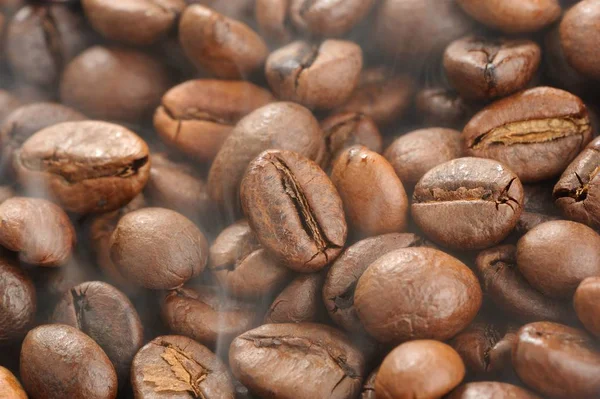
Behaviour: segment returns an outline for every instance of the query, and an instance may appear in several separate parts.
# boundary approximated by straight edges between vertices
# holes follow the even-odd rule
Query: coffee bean
[[[497,97],[503,97],[525,88],[532,79],[538,68],[541,60],[541,49],[534,41],[526,40],[489,39],[471,36],[454,41],[446,48],[443,63],[447,77],[452,85],[464,98],[471,99],[487,100]]]
[[[365,381],[362,391],[360,399],[376,399],[375,384],[376,379],[378,371],[378,368],[371,373]]]
[[[160,336],[149,342],[137,353],[133,361],[131,372],[132,385],[135,398],[142,399],[186,399],[191,398],[216,399],[235,399],[234,390],[231,379],[226,367],[217,356],[204,346],[186,337],[170,335],[168,336]]]
[[[21,184],[36,194],[45,194],[44,188],[48,189],[50,196],[57,200],[64,209],[78,213],[104,212],[114,210],[124,205],[141,192],[149,177],[150,165],[148,148],[145,142],[133,132],[121,126],[105,122],[95,121],[82,121],[80,122],[66,122],[51,126],[36,133],[25,142],[20,149],[14,152],[14,167]]]
[[[350,341],[344,334],[328,326],[308,323],[298,324],[267,324],[243,334],[235,339],[230,347],[229,361],[233,374],[254,393],[263,398],[300,399],[333,397],[343,399],[349,399],[358,395],[361,389],[365,366],[364,356]]]
[[[247,77],[251,73],[258,69],[264,62],[268,54],[268,49],[261,37],[248,26],[243,23],[227,17],[207,7],[196,4],[187,7],[181,17],[179,25],[179,40],[186,55],[195,66],[204,69],[219,78],[226,79],[235,79]]]
[[[448,399],[522,399],[541,399],[540,397],[525,389],[511,384],[500,382],[471,382],[460,386],[453,391],[447,398]]]
[[[88,20],[94,29],[105,37],[109,39],[135,45],[147,45],[156,41],[170,31],[186,5],[185,0],[144,0],[140,1],[130,0],[122,1],[117,4],[109,0],[82,0],[83,9]]]
[[[588,331],[600,338],[600,322],[599,324],[600,304],[600,277],[588,277],[581,282],[576,291],[573,300],[574,307],[578,317]]]
[[[440,87],[422,89],[416,94],[415,105],[417,113],[421,120],[428,126],[439,126],[451,128],[458,128],[462,129],[465,123],[473,114],[474,105],[468,103],[453,90]]]
[[[297,276],[275,299],[268,310],[264,318],[264,323],[287,323],[318,322],[323,320],[323,309],[322,290],[325,274],[322,272]]]
[[[337,190],[342,200],[348,224],[353,231],[359,235],[370,236],[394,232],[400,232],[406,230],[408,219],[408,199],[401,180],[397,176],[391,164],[382,156],[362,146],[353,146],[341,152],[334,164],[331,175],[331,179]]]
[[[415,398],[439,398],[448,393],[461,382],[465,374],[465,367],[458,353],[449,346],[441,342],[429,340],[417,340],[405,343],[397,347],[386,356],[377,374],[375,385],[375,391],[378,399]],[[431,380],[432,375],[437,377]]]
[[[516,172],[520,179],[526,182],[536,182],[551,178],[560,174],[585,146],[591,138],[591,130],[590,121],[585,106],[578,97],[561,90],[545,87],[537,87],[511,96],[496,102],[485,108],[473,117],[463,130],[466,151],[468,155],[495,159],[503,163]]]
[[[600,60],[596,50],[597,44],[600,37],[600,29],[596,23],[600,15],[600,6],[597,1],[591,0],[585,0],[576,4],[566,12],[560,24],[560,41],[561,47],[568,62],[576,71],[592,79],[596,80],[600,79],[600,68],[598,64]],[[590,56],[583,56],[588,53]]]
[[[411,210],[414,221],[433,241],[454,249],[468,250],[485,248],[501,242],[516,225],[522,210],[523,194],[522,184],[516,174],[501,164],[492,160],[473,158],[460,158],[439,165],[429,171],[420,179],[415,188]]]
[[[556,209],[554,202],[552,198],[552,193],[554,185],[555,184],[551,181],[534,184],[523,184],[524,194],[523,210],[531,212],[554,216],[559,214],[558,209]]]
[[[5,368],[0,366],[0,397],[7,399],[27,399],[27,395],[20,383],[14,375],[9,370]]]
[[[585,278],[600,275],[600,254],[597,249],[600,248],[600,236],[593,230],[585,225],[569,221],[551,221],[537,226],[522,237],[517,244],[517,265],[520,271],[531,286],[551,298],[561,298],[568,299],[573,295],[577,287]]]
[[[283,47],[271,53],[266,61],[265,72],[269,85],[279,99],[297,102],[309,108],[331,109],[341,105],[348,100],[358,83],[363,61],[361,48],[353,42],[338,40],[326,40],[317,46],[305,41],[297,41]]]
[[[167,143],[181,151],[201,161],[209,161],[213,159],[237,122],[247,114],[273,101],[273,96],[267,91],[248,82],[238,81],[206,80],[190,80],[172,88],[163,96],[161,104],[157,109],[154,115],[154,126],[161,138]]]
[[[359,279],[354,296],[354,302],[357,313],[366,331],[380,342],[389,343],[397,343],[412,339],[422,339],[427,338],[444,340],[452,337],[469,325],[479,310],[482,300],[482,292],[476,277],[471,270],[458,260],[440,251],[429,248],[406,248],[390,252],[374,261]]]
[[[515,227],[514,231],[517,237],[521,237],[522,236],[534,228],[543,223],[556,220],[561,220],[561,218],[556,216],[550,216],[542,214],[523,211]]]
[[[255,18],[262,34],[268,38],[281,43],[289,42],[292,35],[291,28],[288,19],[288,10],[289,0],[255,0]]]
[[[30,331],[23,342],[20,361],[20,372],[23,384],[27,392],[34,398],[60,399],[69,398],[110,399],[116,398],[117,390],[117,378],[114,368],[101,348],[89,337],[75,328],[66,325],[56,324],[51,324],[38,327]]]
[[[292,269],[301,272],[313,272],[323,268],[337,257],[344,246],[347,234],[347,228],[341,200],[330,180],[317,164],[297,153],[283,150],[271,150],[264,152],[251,162],[241,183],[240,195],[245,214],[261,245]]]
[[[0,302],[0,345],[22,338],[33,324],[36,312],[36,291],[31,280],[17,265],[9,256],[3,255],[0,259],[0,298],[3,298]],[[2,392],[2,388],[3,384],[0,381],[0,395]]]
[[[366,16],[375,3],[375,0],[351,0],[339,1],[317,0],[312,1],[300,0],[291,0],[289,7],[290,18],[296,27],[313,35],[326,36],[338,36],[342,35],[348,31],[362,19]]]
[[[0,122],[2,124],[6,117],[15,110],[22,106],[21,100],[13,94],[5,90],[0,89]]]
[[[532,388],[547,396],[560,399],[577,398],[596,398],[600,389],[600,382],[597,377],[600,372],[600,352],[595,341],[582,330],[550,322],[538,322],[523,326],[518,333],[518,339],[513,349],[512,360],[514,369],[522,381]]]
[[[403,135],[396,139],[387,149],[384,154],[385,157],[393,167],[396,173],[402,182],[406,187],[413,187],[424,174],[436,166],[445,162],[458,158],[462,155],[462,140],[460,132],[451,129],[439,128],[427,128],[413,131]]]

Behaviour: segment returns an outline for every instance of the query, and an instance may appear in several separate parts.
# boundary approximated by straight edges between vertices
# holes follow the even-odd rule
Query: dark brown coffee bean
[[[129,371],[132,360],[136,353],[143,343],[143,328],[138,314],[130,300],[119,290],[108,284],[98,281],[93,281],[74,286],[61,300],[57,305],[52,316],[52,322],[69,325],[80,330],[89,336],[103,349],[115,368],[121,386],[129,380]]]
[[[266,61],[265,72],[269,85],[279,99],[297,102],[309,108],[332,109],[345,103],[357,86],[363,62],[361,48],[353,42],[338,40],[326,40],[317,46],[305,41],[296,41],[271,53]]]
[[[286,323],[319,322],[323,317],[323,311],[322,288],[325,275],[322,271],[321,273],[314,273],[298,276],[277,296],[269,308],[264,318],[264,323]]]
[[[10,370],[0,366],[0,397],[7,399],[28,399],[27,395],[17,378],[12,374]]]
[[[262,34],[266,37],[279,43],[285,43],[290,41],[292,34],[288,19],[288,10],[289,0],[255,0],[255,18]]]
[[[0,262],[0,344],[5,344],[8,342],[22,338],[33,324],[36,312],[36,291],[31,280],[16,264],[13,260],[6,256],[1,256]],[[2,393],[2,384],[0,380],[0,393]]]
[[[511,96],[496,102],[485,108],[473,117],[463,130],[466,151],[468,155],[495,159],[503,163],[516,172],[520,179],[526,182],[535,182],[545,180],[559,175],[591,139],[592,130],[586,108],[579,98],[565,91],[546,87],[537,87]]]
[[[501,164],[490,159],[466,158],[459,158],[437,166],[425,174],[417,184],[414,191],[411,211],[416,224],[434,241],[448,247],[463,250],[482,249],[498,243],[508,236],[516,224],[522,211],[523,189],[518,177],[510,170]]]
[[[283,265],[261,247],[254,233],[246,220],[242,220],[224,229],[215,240],[210,248],[210,257],[209,268],[224,291],[228,294],[238,297],[249,299],[258,299],[266,297],[280,289],[290,277],[290,270]]]
[[[561,218],[556,216],[550,216],[542,214],[523,211],[515,227],[514,231],[519,238],[534,228],[543,223],[556,220],[561,220]]]
[[[366,331],[380,342],[389,343],[397,343],[412,339],[421,339],[428,338],[444,340],[452,337],[469,325],[479,310],[482,300],[481,288],[476,277],[470,269],[458,260],[440,251],[429,248],[406,248],[390,252],[374,261],[359,279],[354,296],[354,304],[359,317]]]
[[[111,237],[110,246],[110,255],[113,262],[119,269],[122,274],[136,284],[149,289],[171,289],[183,285],[187,280],[200,274],[206,266],[208,255],[208,244],[202,232],[186,217],[174,211],[163,208],[144,208],[129,213],[121,218]]]
[[[170,31],[186,5],[185,0],[129,0],[121,1],[117,4],[109,0],[82,0],[83,9],[88,20],[92,27],[106,38],[134,45],[147,45],[156,41]]]
[[[426,245],[423,239],[411,233],[391,233],[361,240],[347,248],[336,260],[330,268],[323,286],[323,299],[330,316],[338,325],[351,332],[362,333],[364,330],[354,307],[354,294],[359,279],[371,263],[389,252],[402,248],[417,247]]]
[[[161,305],[161,314],[164,322],[171,332],[190,337],[206,345],[220,349],[228,347],[233,338],[251,329],[255,324],[256,314],[253,306],[226,297],[224,293],[211,286],[195,286],[193,287],[183,287],[169,292]]]
[[[149,177],[150,165],[148,148],[145,142],[133,132],[121,126],[105,122],[95,121],[83,121],[79,122],[66,122],[46,128],[33,135],[14,154],[14,167],[21,184],[35,193],[46,194],[42,188],[47,188],[52,198],[57,200],[64,209],[78,213],[104,212],[117,209],[127,203],[141,192]]]
[[[60,207],[48,201],[41,199],[18,197],[13,197],[0,204],[0,245],[12,251],[19,252],[19,256],[22,261],[31,264],[41,266],[56,266],[66,263],[70,257],[75,241],[75,230],[68,217]]]
[[[381,365],[376,377],[375,388],[377,399],[418,398],[429,399],[440,398],[449,392],[461,382],[465,374],[465,367],[458,353],[449,346],[441,342],[429,340],[417,340],[402,344],[389,353]]]
[[[370,236],[394,232],[402,232],[407,228],[409,202],[401,180],[397,176],[391,164],[382,156],[362,146],[352,146],[342,152],[334,163],[331,175],[331,179],[341,197],[346,217],[350,228],[359,235]]]
[[[30,331],[23,342],[20,361],[20,373],[24,387],[32,398],[60,399],[69,398],[110,399],[116,398],[117,390],[117,378],[114,368],[106,355],[94,340],[75,328],[66,325],[56,324],[51,324],[38,327]]]
[[[196,4],[187,7],[183,13],[179,25],[179,39],[185,53],[192,63],[198,67],[206,70],[217,77],[225,79],[235,79],[247,77],[251,73],[258,69],[264,62],[268,54],[268,48],[260,36],[245,24],[225,16],[207,7]]]
[[[517,245],[517,265],[520,271],[533,288],[552,298],[571,298],[577,287],[585,278],[600,275],[600,236],[593,230],[585,225],[569,221],[551,221],[540,225],[530,231],[521,238]]]
[[[471,382],[460,386],[453,391],[446,399],[541,399],[540,397],[520,387],[506,383],[500,382]]]
[[[559,213],[555,206],[552,196],[553,186],[554,188],[554,182],[550,181],[534,184],[523,184],[524,195],[523,209],[526,211],[548,215],[558,215]]]
[[[240,191],[241,202],[250,225],[262,246],[292,269],[301,272],[312,272],[320,270],[337,257],[345,244],[347,233],[347,228],[341,200],[330,180],[317,164],[295,152],[280,150],[272,150],[264,152],[251,162],[242,181]]]
[[[22,106],[22,102],[18,97],[11,93],[5,90],[0,89],[0,123],[3,123],[6,117],[15,110]]]
[[[237,122],[247,114],[273,101],[271,93],[249,82],[239,81],[205,80],[190,80],[172,88],[163,96],[161,104],[157,109],[154,115],[154,126],[161,138],[166,142],[184,153],[202,161],[209,161],[213,159]]]
[[[600,390],[600,352],[596,343],[588,334],[581,330],[559,324],[548,322],[538,322],[523,326],[518,333],[518,339],[513,349],[512,360],[514,369],[523,382],[537,391],[550,397],[561,399],[579,398],[584,399],[597,397]]]
[[[364,383],[360,399],[376,399],[375,383],[377,375],[379,368],[378,368],[372,372],[371,373],[367,378]]]
[[[560,17],[562,11],[558,0],[457,0],[457,3],[471,16],[478,21],[492,28],[508,33],[535,32],[550,24]]]
[[[396,173],[404,185],[408,187],[413,187],[424,174],[436,166],[445,162],[458,158],[462,155],[462,138],[460,132],[451,129],[439,128],[429,128],[414,131],[403,135],[396,139],[387,149],[384,154],[385,157],[393,167]]]
[[[525,88],[535,75],[541,60],[541,49],[535,42],[527,40],[489,39],[471,36],[454,41],[446,48],[443,63],[446,75],[454,88],[466,99],[487,100],[498,97],[503,97]]]
[[[546,296],[532,287],[517,268],[517,248],[513,245],[501,245],[480,252],[476,259],[476,268],[481,280],[484,291],[496,306],[514,317],[524,322],[541,321],[570,321],[572,312],[567,303]]]
[[[600,336],[600,277],[588,277],[581,282],[576,291],[573,300],[574,307],[578,317],[585,327],[585,328],[599,338]]]
[[[420,90],[416,95],[415,104],[416,110],[422,121],[428,126],[438,126],[461,129],[468,120],[473,114],[473,105],[468,103],[454,91],[440,87],[430,88]]]
[[[340,36],[348,31],[361,20],[366,16],[375,3],[375,0],[339,0],[335,1],[321,0],[308,1],[304,0],[290,0],[289,11],[291,20],[297,28],[313,35],[326,36]]]
[[[202,4],[228,17],[235,19],[254,23],[253,19],[253,9],[255,0],[238,0],[233,2],[227,1],[226,2],[219,0],[186,0],[187,3],[192,4]]]
[[[211,167],[208,178],[208,185],[210,198],[222,207],[225,219],[232,222],[238,219],[241,214],[241,209],[239,203],[239,186],[248,164],[263,151],[269,149],[284,149],[296,152],[308,158],[319,161],[324,154],[325,146],[322,134],[318,122],[309,110],[299,105],[291,103],[280,102],[267,105],[254,111],[240,121],[233,130],[222,146]]]
[[[356,397],[361,389],[365,366],[364,356],[343,333],[325,325],[306,323],[298,324],[268,324],[242,334],[234,340],[230,348],[229,361],[233,374],[252,392],[266,399],[294,399],[331,398],[348,399]]]
[[[600,17],[600,4],[594,0],[585,0],[578,3],[566,12],[560,24],[560,43],[565,56],[569,64],[578,72],[592,79],[596,80],[600,79],[600,58],[596,50],[598,41],[600,38],[600,27],[598,27],[597,22]]]
[[[86,50],[68,64],[62,76],[60,87],[60,96],[63,103],[78,109],[91,118],[136,122],[152,113],[159,103],[162,95],[170,87],[170,80],[163,65],[150,56],[138,51],[113,47],[109,48],[99,46],[95,46]]]
[[[232,382],[226,367],[217,356],[204,346],[186,337],[170,335],[171,336],[160,336],[151,341],[142,348],[134,358],[131,371],[133,391],[136,399],[187,399],[191,398],[214,399],[235,399]]]

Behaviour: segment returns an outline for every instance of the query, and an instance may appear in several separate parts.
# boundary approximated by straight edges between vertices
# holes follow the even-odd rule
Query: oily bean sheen
[[[466,153],[471,156],[495,159],[503,163],[513,170],[523,182],[537,182],[558,176],[586,145],[590,141],[592,130],[586,107],[578,97],[562,90],[546,87],[537,87],[513,95],[493,103],[475,115],[464,128],[463,133]]]
[[[362,146],[357,145],[344,150],[334,162],[331,174],[331,179],[341,197],[349,226],[357,235],[371,236],[388,233],[405,231],[407,224],[409,203],[403,184],[396,174],[392,166],[384,157]]]
[[[534,41],[524,40],[487,39],[470,36],[453,42],[445,50],[443,63],[447,77],[454,88],[466,99],[483,100],[506,96],[524,88],[531,81],[539,66],[541,59],[541,49]]]
[[[3,256],[0,259],[0,344],[12,341],[23,337],[33,324],[36,311],[36,291],[32,281],[17,265],[17,264],[7,257]],[[0,380],[0,397],[2,397],[2,384]]]
[[[588,331],[589,331],[597,337],[600,337],[600,277],[590,277],[583,280],[576,290],[573,300],[574,307],[578,317]]]
[[[533,287],[548,297],[570,299],[579,285],[585,278],[600,275],[600,236],[594,230],[582,224],[563,220],[543,223],[531,230],[520,239],[517,245],[517,266],[522,274]]]
[[[0,397],[7,399],[27,399],[28,397],[26,393],[20,383],[17,379],[11,372],[11,371],[1,366],[0,367]]]
[[[322,272],[300,275],[293,280],[275,299],[269,308],[264,318],[264,323],[290,323],[313,322],[319,322],[321,318],[323,306],[322,299],[322,288],[325,275]]]
[[[305,0],[291,0],[289,9],[291,20],[298,29],[302,30],[314,35],[325,36],[339,36],[345,33],[366,16],[375,3],[375,0],[317,0],[308,2]]]
[[[249,222],[262,246],[284,262],[291,269],[301,272],[313,272],[321,269],[337,257],[345,244],[347,233],[347,228],[341,200],[333,184],[316,163],[294,152],[281,150],[271,150],[264,152],[251,162],[242,181],[240,190],[242,205]]]
[[[512,360],[514,369],[521,380],[528,386],[549,397],[560,399],[587,399],[597,398],[600,391],[600,353],[597,343],[584,331],[563,325],[549,322],[538,322],[523,326],[518,333],[518,339],[513,348]]]
[[[463,250],[483,249],[498,243],[508,236],[516,224],[522,211],[523,189],[519,178],[509,169],[494,160],[475,158],[460,158],[439,165],[428,172],[417,183],[413,194],[412,215],[415,222],[429,238],[438,243],[451,248]]]
[[[57,399],[71,398],[76,399],[115,399],[117,392],[117,378],[114,368],[109,359],[100,347],[87,335],[75,328],[66,325],[56,324],[51,324],[38,327],[30,331],[23,342],[20,360],[20,373],[24,387],[32,398]]]
[[[331,319],[346,330],[355,333],[362,333],[364,330],[356,312],[354,304],[354,297],[356,286],[360,277],[368,267],[372,263],[380,257],[392,251],[403,248],[424,246],[428,244],[421,238],[411,233],[391,233],[383,235],[367,238],[357,242],[346,249],[336,260],[328,271],[323,288],[323,300]]]
[[[502,245],[482,251],[478,254],[475,263],[477,272],[480,278],[484,291],[496,306],[512,316],[524,322],[541,321],[567,321],[572,319],[570,306],[566,302],[548,297],[532,287],[521,273],[517,267],[517,248],[513,245]]]
[[[51,196],[57,200],[62,207],[69,211],[79,213],[104,212],[117,209],[127,203],[142,191],[149,177],[150,166],[148,146],[138,135],[123,127],[112,123],[97,121],[82,121],[80,122],[66,122],[51,126],[36,133],[23,144],[20,150],[15,151],[13,164],[21,184],[34,192],[41,190],[40,186],[48,188]]]
[[[230,347],[229,361],[233,374],[252,392],[265,399],[304,399],[323,398],[350,399],[355,397],[360,393],[365,370],[365,360],[363,355],[342,332],[324,325],[307,323],[298,324],[267,324],[243,334],[235,339]]]
[[[211,161],[219,150],[222,144],[238,121],[247,114],[273,101],[273,96],[266,90],[246,81],[231,81],[202,79],[187,81],[170,89],[163,97],[161,104],[157,109],[154,115],[154,126],[161,138],[167,143],[200,161]]]
[[[585,0],[579,2],[566,12],[560,24],[560,43],[565,56],[569,64],[578,72],[588,77],[596,80],[600,79],[600,56],[597,50],[598,43],[600,39],[600,27],[597,22],[600,17],[600,3],[594,0]]]
[[[138,314],[130,300],[119,290],[104,282],[95,281],[80,284],[72,288],[64,295],[55,308],[52,318],[53,323],[65,324],[77,328],[92,338],[103,349],[115,368],[121,386],[128,381],[131,362],[136,352],[143,345],[143,328]]]
[[[540,397],[525,389],[511,384],[500,382],[470,382],[460,386],[453,391],[446,399],[541,399]]]
[[[416,340],[399,345],[387,355],[378,371],[375,383],[375,390],[377,399],[389,399],[412,398],[433,399],[440,398],[449,392],[461,382],[465,374],[465,367],[458,353],[449,346],[441,342],[430,340]]]
[[[339,40],[327,40],[317,46],[305,41],[296,41],[273,52],[267,60],[265,68],[266,77],[273,92],[281,99],[297,102],[309,108],[330,109],[342,105],[350,96],[357,86],[363,62],[362,51],[358,45],[352,42]]]
[[[167,336],[159,336],[144,346],[136,355],[133,361],[131,372],[132,387],[136,399],[235,399],[234,390],[232,382],[226,367],[217,356],[204,346],[188,338],[181,336],[171,335]]]
[[[561,13],[561,7],[558,0],[457,0],[457,3],[471,16],[478,21],[490,27],[509,33],[535,32],[550,24],[560,17]]]
[[[0,245],[12,251],[19,252],[19,258],[24,262],[39,266],[59,266],[69,261],[76,237],[74,228],[65,212],[58,206],[48,201],[41,199],[18,197],[13,197],[0,204]]]
[[[399,343],[407,340],[428,338],[442,340],[450,338],[468,326],[479,310],[482,300],[482,293],[477,278],[470,269],[458,260],[440,251],[429,248],[406,248],[390,252],[373,262],[359,279],[354,296],[354,301],[357,313],[366,331],[380,342],[389,343]]]

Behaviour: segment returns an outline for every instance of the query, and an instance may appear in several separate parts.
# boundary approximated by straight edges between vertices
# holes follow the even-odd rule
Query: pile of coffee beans
[[[0,0],[0,399],[600,399],[600,81],[600,0]]]

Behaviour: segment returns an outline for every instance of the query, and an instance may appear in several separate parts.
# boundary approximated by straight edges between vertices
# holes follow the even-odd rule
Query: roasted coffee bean
[[[585,225],[569,221],[551,221],[537,226],[522,237],[517,244],[517,265],[520,271],[531,286],[547,296],[553,298],[571,298],[577,287],[585,278],[600,275],[600,254],[598,250],[600,246],[600,236],[593,230]]]
[[[283,150],[270,150],[264,152],[251,162],[242,181],[240,191],[241,202],[250,225],[262,246],[295,271],[304,272],[313,272],[322,269],[339,255],[346,241],[347,229],[341,200],[333,184],[317,164],[297,153]]]
[[[173,27],[186,5],[185,0],[141,0],[122,0],[117,3],[110,0],[82,0],[83,8],[87,19],[94,29],[105,37],[109,39],[135,45],[144,45],[151,44],[167,34]]]
[[[471,36],[454,41],[446,48],[443,63],[446,75],[454,88],[466,99],[487,100],[498,97],[503,97],[525,88],[535,75],[541,60],[541,49],[534,41],[526,40],[489,39]]]
[[[211,167],[208,178],[208,185],[210,198],[221,206],[225,218],[231,222],[237,220],[241,214],[239,202],[239,186],[248,164],[263,151],[269,149],[284,149],[296,152],[306,157],[320,162],[319,158],[323,157],[325,149],[324,140],[318,123],[310,111],[299,105],[291,103],[280,102],[267,105],[254,111],[240,121],[223,144]]]
[[[135,398],[142,399],[187,399],[191,398],[214,399],[235,399],[233,384],[226,367],[217,356],[204,346],[186,337],[170,335],[172,336],[160,336],[149,342],[138,352],[133,361],[131,372],[132,385]]]
[[[298,276],[277,296],[269,308],[264,318],[264,323],[287,323],[318,322],[323,319],[323,308],[322,289],[325,275],[322,271],[321,273],[314,273]]]
[[[579,398],[584,399],[597,397],[600,390],[600,353],[596,342],[587,334],[581,330],[559,324],[548,322],[538,322],[523,326],[518,332],[518,339],[514,346],[512,357],[513,366],[520,379],[530,387],[549,397],[561,399]]]
[[[501,164],[490,159],[460,158],[439,165],[428,172],[421,178],[415,187],[411,209],[414,221],[430,239],[447,247],[463,250],[483,249],[498,243],[508,236],[516,224],[522,211],[523,195],[522,185],[517,175]]]
[[[192,4],[203,4],[224,15],[231,18],[243,21],[250,21],[253,16],[253,9],[255,0],[238,0],[233,2],[227,1],[226,2],[219,0],[186,0],[187,3]]]
[[[38,327],[30,331],[23,342],[20,360],[20,373],[23,385],[32,398],[60,399],[69,398],[110,399],[116,398],[117,390],[117,377],[113,366],[107,356],[94,340],[75,328],[66,325],[56,324],[51,324]]]
[[[394,232],[402,232],[407,228],[409,202],[402,182],[396,174],[391,164],[382,156],[362,146],[352,146],[342,152],[334,163],[331,175],[331,179],[341,198],[344,206],[346,218],[350,228],[359,235],[370,236]]]
[[[27,395],[20,383],[14,375],[7,369],[1,366],[0,367],[0,397],[7,399],[28,399]]]
[[[449,392],[461,382],[465,374],[465,367],[458,353],[449,346],[441,342],[429,340],[418,340],[405,343],[397,347],[386,356],[377,374],[375,385],[377,399],[418,398],[429,399],[440,398]],[[434,374],[436,378],[431,378]]]
[[[375,369],[367,378],[363,386],[361,395],[360,399],[376,399],[375,382],[377,376],[378,370],[379,369]]]
[[[21,184],[36,194],[46,194],[44,189],[68,211],[79,213],[104,212],[114,210],[124,205],[141,192],[149,177],[150,165],[148,148],[145,142],[133,132],[121,126],[110,123],[97,121],[82,121],[80,122],[66,122],[51,126],[38,132],[28,139],[14,154],[14,168]]]
[[[41,199],[18,197],[13,197],[0,204],[0,245],[12,251],[19,252],[19,259],[27,263],[40,266],[58,266],[67,262],[70,257],[75,241],[75,230],[68,217],[60,207],[48,201]]]
[[[136,284],[149,289],[171,289],[183,285],[187,280],[200,274],[206,266],[208,255],[208,244],[202,232],[186,217],[174,211],[163,208],[144,208],[128,213],[120,219],[112,235],[110,242],[110,255],[112,261],[123,275]]]
[[[365,369],[365,358],[343,333],[325,325],[306,323],[298,324],[268,324],[247,332],[236,338],[230,346],[229,361],[233,374],[252,392],[266,399],[294,399],[331,398],[349,399],[357,396],[361,390]]]
[[[513,33],[534,32],[539,30],[550,24],[559,18],[562,10],[558,0],[457,0],[457,3],[471,16],[478,21],[492,28],[500,30],[507,33]]]
[[[262,34],[268,38],[280,43],[284,43],[288,42],[293,34],[288,19],[289,0],[255,0],[255,18]]]
[[[224,293],[211,286],[191,286],[176,289],[167,293],[161,305],[161,313],[163,321],[170,331],[186,336],[218,350],[228,347],[233,338],[251,329],[254,325],[257,318],[254,306],[227,298]]]
[[[543,223],[556,220],[561,220],[561,218],[556,216],[550,216],[542,214],[523,211],[515,227],[514,231],[518,237],[522,236],[534,228]]]
[[[559,210],[555,207],[552,195],[554,182],[550,181],[534,184],[523,184],[524,196],[523,209],[529,212],[555,216],[559,214]]]
[[[232,296],[250,299],[259,299],[266,297],[280,289],[290,277],[291,272],[261,247],[254,233],[246,220],[241,220],[223,230],[210,247],[209,268],[224,291]]]
[[[485,108],[473,117],[463,130],[466,153],[471,156],[490,158],[498,160],[516,172],[520,179],[525,182],[535,182],[545,180],[559,175],[584,147],[590,141],[592,132],[587,110],[579,98],[567,92],[557,89],[545,87],[537,87],[513,95],[498,101]]]
[[[0,260],[0,345],[5,344],[23,337],[33,324],[36,312],[36,291],[31,280],[17,265],[10,257],[3,255]],[[0,397],[4,397],[1,394],[3,385],[0,378]]]
[[[354,294],[359,279],[372,262],[389,252],[403,248],[425,246],[426,242],[421,238],[411,233],[392,233],[361,240],[347,248],[336,260],[328,271],[323,288],[323,300],[330,317],[340,326],[348,331],[356,333],[365,333],[354,306]]]
[[[530,399],[541,399],[540,397],[525,389],[511,384],[500,382],[471,382],[460,386],[453,391],[446,399]]]
[[[460,132],[451,129],[441,128],[427,128],[413,131],[403,135],[396,139],[387,149],[384,154],[385,157],[393,167],[396,173],[402,182],[406,187],[413,187],[424,174],[436,166],[445,162],[458,158],[462,155],[462,138]]]
[[[583,280],[576,290],[573,300],[574,307],[578,317],[585,327],[585,328],[599,338],[600,336],[600,277],[590,277]]]
[[[88,116],[92,118],[130,122],[136,122],[151,114],[159,103],[162,95],[169,87],[170,81],[165,67],[151,56],[134,50],[111,47],[94,46],[88,49],[75,58],[67,65],[63,74],[60,86],[60,96],[63,103],[78,109]]]
[[[204,69],[219,78],[228,79],[236,79],[246,77],[262,66],[268,54],[268,48],[260,36],[245,24],[225,16],[207,7],[196,4],[187,7],[183,13],[179,25],[179,40],[186,55],[196,67]]]
[[[130,300],[124,294],[114,287],[106,283],[98,281],[93,281],[74,286],[61,300],[57,305],[52,316],[52,322],[69,325],[80,330],[89,336],[103,349],[115,368],[121,386],[129,380],[129,372],[132,360],[138,350],[143,344],[143,328],[138,314]]]
[[[474,106],[468,103],[454,91],[440,87],[421,89],[416,95],[415,106],[417,114],[424,123],[428,126],[438,126],[461,129],[472,115]]]
[[[161,104],[157,109],[154,115],[154,126],[160,136],[164,141],[186,154],[195,158],[200,161],[209,161],[213,159],[237,122],[247,114],[273,101],[273,96],[266,90],[247,82],[241,81],[206,80],[190,80],[172,88],[163,96]]]
[[[594,0],[586,0],[579,2],[566,12],[560,24],[560,43],[565,56],[569,64],[578,72],[588,77],[596,80],[600,79],[600,68],[598,64],[600,61],[597,50],[598,41],[600,37],[600,29],[597,25],[597,21],[600,16],[600,4]]]
[[[505,312],[523,322],[544,321],[570,321],[572,311],[566,302],[548,297],[533,288],[517,268],[517,248],[513,245],[501,245],[480,252],[476,259],[476,269],[482,283],[484,291],[496,306]]]
[[[279,99],[297,102],[309,108],[331,109],[341,105],[347,101],[359,82],[359,78],[363,63],[362,52],[361,48],[353,42],[329,39],[317,46],[305,41],[297,41],[283,47],[271,53],[266,61],[265,72],[269,85]]]
[[[406,248],[390,252],[374,261],[359,279],[354,296],[354,302],[357,313],[366,331],[380,342],[389,343],[397,343],[412,339],[422,339],[427,338],[445,340],[452,337],[469,325],[479,310],[482,300],[482,293],[478,280],[471,270],[457,259],[440,251],[429,248]]]
[[[313,35],[328,36],[340,36],[348,31],[362,19],[366,16],[375,3],[375,0],[339,0],[335,1],[323,0],[318,0],[307,2],[304,0],[290,0],[289,11],[291,20],[297,28]]]
[[[2,124],[6,117],[15,110],[22,106],[21,100],[13,94],[5,90],[0,89],[0,122]]]

